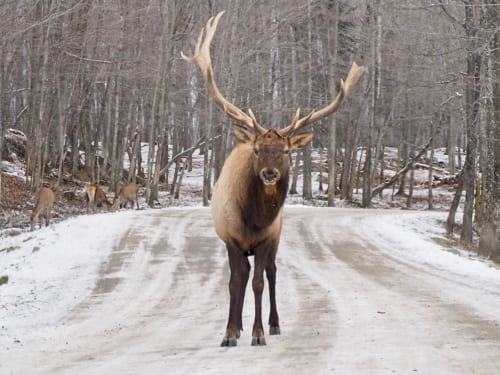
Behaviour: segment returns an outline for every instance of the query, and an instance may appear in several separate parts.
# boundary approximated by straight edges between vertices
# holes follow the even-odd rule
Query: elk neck
[[[258,231],[266,228],[272,224],[278,215],[287,195],[289,175],[288,171],[284,174],[276,184],[271,186],[264,185],[259,177],[250,168],[249,173],[246,199],[243,205],[242,210],[243,220],[248,228]]]

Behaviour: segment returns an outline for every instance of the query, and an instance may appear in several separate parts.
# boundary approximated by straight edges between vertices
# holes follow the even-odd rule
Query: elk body
[[[306,146],[312,139],[314,134],[310,132],[295,134],[302,127],[335,112],[363,73],[363,68],[353,64],[345,82],[341,81],[341,89],[336,98],[327,106],[319,111],[313,111],[305,117],[299,118],[299,109],[290,125],[278,131],[261,127],[250,110],[248,115],[225,99],[216,87],[210,56],[210,45],[223,11],[207,22],[204,39],[202,30],[199,37],[193,57],[181,56],[188,61],[196,62],[202,71],[205,82],[215,101],[230,117],[241,123],[234,126],[233,131],[239,143],[235,147],[226,160],[214,189],[212,199],[212,214],[217,235],[225,242],[228,254],[230,271],[229,291],[230,295],[229,316],[225,334],[221,346],[235,346],[242,330],[242,312],[246,287],[251,267],[247,256],[254,255],[254,270],[252,285],[255,301],[255,315],[252,333],[252,345],[266,345],[265,337],[261,314],[262,296],[264,285],[264,271],[268,280],[270,301],[269,334],[280,334],[279,318],[276,305],[275,283],[276,279],[276,256],[283,223],[283,206],[288,190],[289,168],[289,152]]]
[[[46,187],[42,187],[36,192],[35,197],[35,206],[30,216],[31,230],[34,231],[37,223],[39,220],[39,215],[42,214],[45,218],[45,223],[47,227],[49,225],[50,217],[50,212],[55,200],[55,194],[51,189]],[[40,229],[42,225],[40,221]]]
[[[120,188],[118,195],[114,197],[113,205],[113,209],[120,208],[126,208],[128,203],[130,202],[131,209],[132,207],[133,209],[135,201],[138,210],[139,210],[138,197],[138,192],[139,186],[134,183],[130,183]]]
[[[86,211],[88,215],[90,208],[94,213],[98,207],[106,206],[109,211],[112,208],[113,204],[108,200],[106,195],[100,186],[95,184],[91,184],[86,187],[86,196],[87,206]]]

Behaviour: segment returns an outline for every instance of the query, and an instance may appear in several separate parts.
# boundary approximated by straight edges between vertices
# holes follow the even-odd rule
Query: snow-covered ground
[[[46,355],[49,361],[56,357],[61,363],[58,373],[75,373],[66,366],[75,366],[76,373],[130,373],[177,373],[199,369],[199,373],[233,373],[225,351],[207,352],[203,347],[216,348],[223,332],[223,319],[226,314],[227,273],[223,248],[217,240],[206,208],[168,208],[160,210],[139,210],[81,216],[45,227],[41,230],[3,238],[0,247],[0,277],[8,275],[8,282],[0,286],[0,374],[52,373],[54,362],[35,367]],[[301,374],[310,366],[315,371],[332,362],[321,355],[322,349],[338,357],[337,368],[347,373],[383,373],[381,364],[371,364],[372,355],[386,356],[388,369],[407,369],[403,364],[411,366],[415,353],[403,353],[393,358],[391,353],[380,354],[375,347],[362,349],[373,351],[354,354],[335,346],[335,340],[347,340],[346,345],[359,345],[358,340],[366,336],[367,330],[392,344],[402,332],[388,333],[375,325],[351,327],[332,336],[326,332],[357,318],[350,313],[344,316],[342,312],[355,305],[361,315],[373,315],[374,304],[362,303],[362,294],[350,302],[349,284],[338,284],[346,277],[360,285],[352,285],[352,293],[363,293],[359,288],[372,288],[370,277],[381,278],[368,297],[383,304],[375,313],[375,317],[386,314],[387,323],[400,314],[410,314],[393,291],[388,294],[384,281],[392,279],[391,284],[411,283],[398,274],[408,273],[409,278],[425,276],[421,284],[430,284],[429,290],[438,295],[445,293],[447,302],[466,306],[463,312],[500,325],[500,271],[487,261],[477,259],[466,253],[438,245],[445,234],[438,224],[446,215],[438,212],[405,212],[288,206],[285,210],[285,228],[278,258],[278,299],[291,305],[283,312],[285,328],[294,331],[303,324],[308,329],[306,321],[294,326],[293,316],[301,311],[290,293],[305,287],[301,280],[309,276],[314,289],[302,290],[312,303],[325,297],[322,293],[331,293],[327,302],[318,302],[322,320],[313,322],[318,338],[308,337],[307,346],[312,345],[306,355],[298,345],[297,352],[283,353],[288,360],[272,358],[280,346],[291,346],[289,335],[268,343],[268,348],[259,349],[268,354],[260,365],[252,364],[255,351],[244,341],[234,350],[244,356],[234,359],[241,367],[245,356],[250,362],[239,372],[252,374],[255,369],[277,369]],[[143,306],[136,306],[136,311],[123,311],[122,301],[112,301],[102,312],[95,300],[113,289],[118,280],[129,280],[123,286],[137,302],[161,306],[167,298],[185,300],[185,306],[167,307],[153,314]],[[450,348],[429,347],[429,358],[419,358],[420,373],[432,374],[455,366],[462,349]],[[173,294],[161,289],[173,283],[172,267],[186,271],[204,266],[208,259],[198,257],[206,251],[215,251],[211,261],[218,276],[198,285],[194,275],[182,274],[183,286]],[[144,339],[130,356],[124,354],[117,337],[109,336],[132,325],[135,318],[144,325]],[[71,347],[72,337],[54,338],[75,324],[75,310],[101,320],[102,327],[96,327],[95,319],[88,332],[74,331],[76,344]],[[151,243],[164,242],[164,247],[176,249],[169,260],[152,260],[145,239]],[[159,328],[155,322],[162,313],[175,325],[164,329],[163,342],[147,337],[148,326]],[[346,273],[359,256],[349,244],[337,254],[341,241],[352,241],[355,236],[361,244],[362,262],[353,267],[361,274]],[[201,337],[195,345],[189,338],[197,329],[190,324],[194,319],[212,323],[202,328],[199,335],[209,332],[212,338]],[[90,357],[103,356],[100,361],[74,360],[86,350],[96,351]],[[386,267],[384,258],[394,260],[395,274],[379,275]],[[459,373],[490,373],[479,368],[476,361]],[[133,266],[118,262],[114,257],[119,253],[128,253]],[[102,265],[113,266],[113,272],[102,279]],[[174,335],[169,341],[169,329],[185,331],[187,337]],[[423,285],[416,285],[403,294],[417,293]],[[363,273],[381,261],[374,275]],[[207,316],[195,318],[196,310],[203,311],[208,308]],[[107,335],[105,339],[94,337],[93,329]],[[153,284],[149,277],[156,279],[163,269],[166,274]],[[158,293],[166,294],[157,302],[150,300]],[[216,294],[207,285],[221,284]],[[426,304],[442,306],[443,302],[426,300]],[[434,354],[443,361],[433,367]],[[309,356],[318,360],[317,364],[306,363]],[[499,362],[488,363],[488,369],[497,368]],[[67,340],[68,348],[60,348],[61,340]],[[426,318],[419,323],[417,315],[415,324],[429,324]],[[385,298],[392,299],[393,307],[386,305]],[[431,336],[438,340],[438,332],[428,332]],[[94,348],[95,341],[107,349]],[[417,340],[427,340],[423,331]],[[354,358],[364,363],[354,367]],[[344,240],[338,232],[348,231]],[[469,361],[470,349],[462,360]],[[335,323],[336,314],[344,320]],[[392,323],[404,326],[404,322],[396,321]],[[213,323],[220,327],[213,332]],[[248,292],[247,303],[253,298]],[[218,306],[206,306],[211,301]],[[322,342],[317,349],[314,342]]]

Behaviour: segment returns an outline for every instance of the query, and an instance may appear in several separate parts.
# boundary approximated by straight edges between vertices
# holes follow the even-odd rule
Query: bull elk
[[[333,101],[321,110],[312,112],[300,119],[298,109],[290,125],[278,131],[261,127],[250,109],[247,114],[224,98],[219,91],[216,84],[210,56],[210,45],[223,11],[216,16],[210,18],[205,29],[201,31],[192,58],[180,53],[186,61],[197,63],[203,74],[205,83],[216,103],[224,110],[227,115],[238,122],[233,128],[234,135],[239,142],[227,158],[214,188],[212,200],[212,212],[216,233],[226,245],[229,260],[230,274],[229,287],[230,297],[228,322],[221,346],[235,346],[242,330],[242,313],[245,291],[251,267],[247,256],[254,255],[254,273],[252,283],[255,301],[255,315],[252,334],[252,345],[266,345],[261,315],[262,296],[264,285],[264,270],[268,279],[270,300],[269,331],[270,335],[281,334],[275,294],[276,266],[275,261],[282,228],[284,202],[288,191],[289,169],[289,151],[304,148],[313,138],[314,132],[296,133],[301,128],[335,112],[363,74],[364,68],[353,63],[345,82],[341,80],[339,93]]]
[[[46,187],[42,187],[36,192],[35,197],[35,205],[30,217],[31,229],[33,231],[35,230],[37,222],[39,221],[39,215],[42,214],[45,218],[45,223],[47,227],[49,225],[50,217],[50,212],[55,200],[55,194],[51,189]],[[40,221],[40,229],[42,225]]]
[[[138,210],[139,210],[138,197],[138,192],[139,186],[134,183],[130,183],[120,188],[118,195],[116,195],[113,201],[112,209],[122,208],[126,208],[129,201],[132,209],[135,201]]]
[[[85,193],[86,191],[86,198],[87,204],[86,211],[88,215],[90,208],[94,213],[97,209],[97,207],[103,207],[103,203],[107,208],[109,212],[113,205],[108,199],[105,193],[99,185],[91,184],[86,187]]]

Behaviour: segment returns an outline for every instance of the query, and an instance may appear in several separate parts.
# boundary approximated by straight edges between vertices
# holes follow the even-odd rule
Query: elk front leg
[[[244,303],[245,293],[250,271],[251,266],[247,256],[244,256],[244,260],[242,261],[240,271],[241,269],[241,283],[240,288],[239,299],[237,309],[237,322],[239,326],[238,339],[240,331],[243,331],[242,316],[243,307]]]
[[[237,346],[237,340],[240,336],[240,332],[242,329],[242,312],[244,299],[245,289],[248,279],[250,267],[248,260],[245,256],[243,251],[235,244],[229,241],[226,245],[228,253],[230,272],[229,290],[230,294],[230,301],[228,322],[225,335],[220,346]]]
[[[276,268],[274,255],[266,268],[266,275],[268,280],[269,288],[270,303],[269,326],[269,331],[270,335],[279,335],[280,333],[279,318],[277,310],[276,301],[275,287],[276,279]]]

